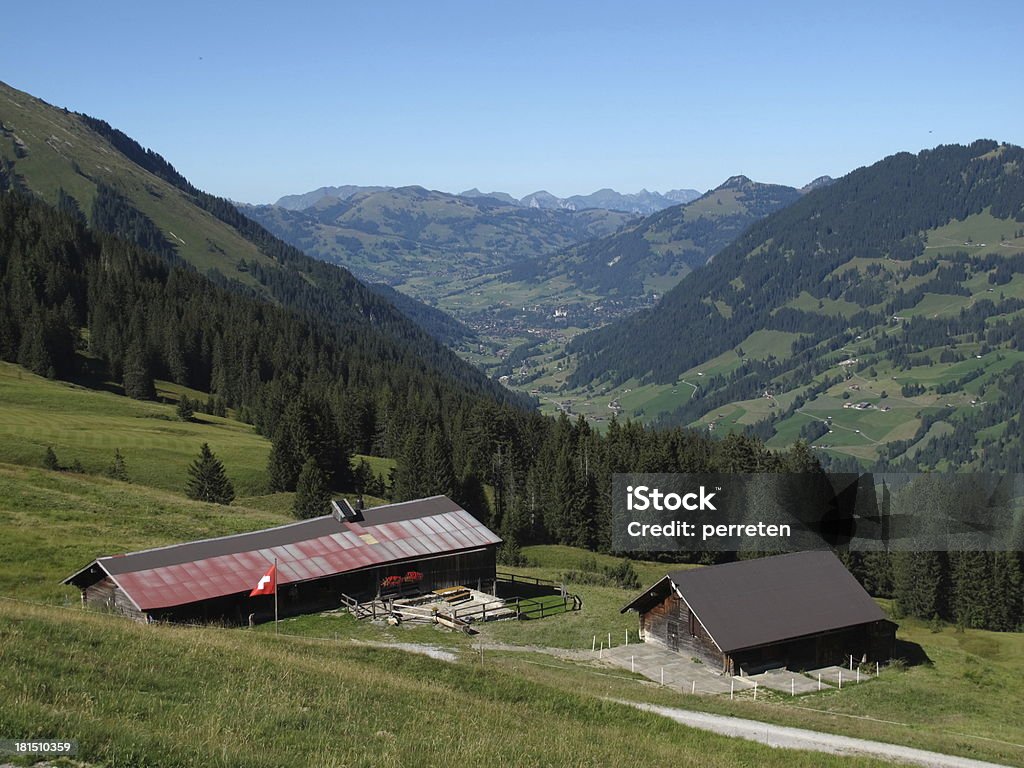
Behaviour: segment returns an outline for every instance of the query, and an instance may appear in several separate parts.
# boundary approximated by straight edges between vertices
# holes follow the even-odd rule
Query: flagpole
[[[275,623],[275,633],[278,633],[278,580],[277,559],[275,556],[274,563],[274,601]]]

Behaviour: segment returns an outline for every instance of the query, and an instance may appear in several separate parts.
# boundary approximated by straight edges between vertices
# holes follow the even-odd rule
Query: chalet
[[[490,589],[495,578],[496,548],[501,539],[445,495],[428,498],[358,510],[343,500],[332,502],[332,514],[263,530],[99,558],[62,582],[79,587],[84,604],[118,612],[139,620],[245,623],[252,614],[257,621],[273,618],[273,596],[248,597],[250,592],[276,560],[280,615],[292,615],[338,607],[343,594],[358,598],[376,596],[383,586],[412,576],[421,590],[461,585]]]
[[[695,657],[727,674],[747,674],[782,666],[795,670],[849,662],[851,656],[858,661],[884,661],[894,656],[896,626],[850,574],[836,556],[828,551],[811,551],[671,572],[623,608],[622,612],[633,610],[639,614],[640,636],[646,642],[659,644],[686,657]]]

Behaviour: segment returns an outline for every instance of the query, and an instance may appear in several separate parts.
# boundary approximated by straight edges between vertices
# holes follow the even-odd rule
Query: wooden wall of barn
[[[494,545],[477,550],[441,556],[390,563],[295,584],[281,584],[278,596],[278,612],[280,617],[299,615],[339,608],[342,593],[363,601],[377,596],[382,581],[389,576],[403,576],[412,570],[424,575],[419,589],[426,591],[452,586],[464,586],[489,590],[493,588],[496,569],[496,550]],[[250,598],[247,592],[151,612],[156,619],[179,622],[216,622],[230,624],[247,624],[251,613],[255,623],[272,621],[274,616],[274,597],[269,595]]]
[[[886,661],[894,656],[896,624],[883,620],[780,642],[752,649],[737,651],[729,655],[729,671],[735,674],[754,674],[765,668],[784,666],[795,671],[831,665],[847,666],[852,655],[854,663]]]
[[[725,662],[723,655],[698,619],[690,611],[685,602],[678,597],[673,591],[664,600],[647,611],[641,614],[641,630],[645,641],[657,644],[688,657],[696,657],[716,668],[722,668]]]
[[[83,603],[90,607],[122,614],[138,620],[145,620],[146,616],[136,608],[121,589],[115,584],[111,578],[107,577],[83,590],[82,595]]]

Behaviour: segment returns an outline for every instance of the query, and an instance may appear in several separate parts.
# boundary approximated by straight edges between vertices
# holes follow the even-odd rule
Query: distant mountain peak
[[[827,175],[823,175],[816,178],[801,188],[800,191],[805,194],[816,189],[831,185],[836,180]]]
[[[725,180],[716,190],[727,189],[737,189],[754,183],[750,178],[744,175],[734,175]]]

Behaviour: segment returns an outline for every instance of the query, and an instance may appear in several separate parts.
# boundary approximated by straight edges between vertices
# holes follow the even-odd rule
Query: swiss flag
[[[257,585],[250,593],[250,597],[261,595],[268,595],[275,594],[276,590],[276,564],[270,567],[266,574],[262,576]]]

